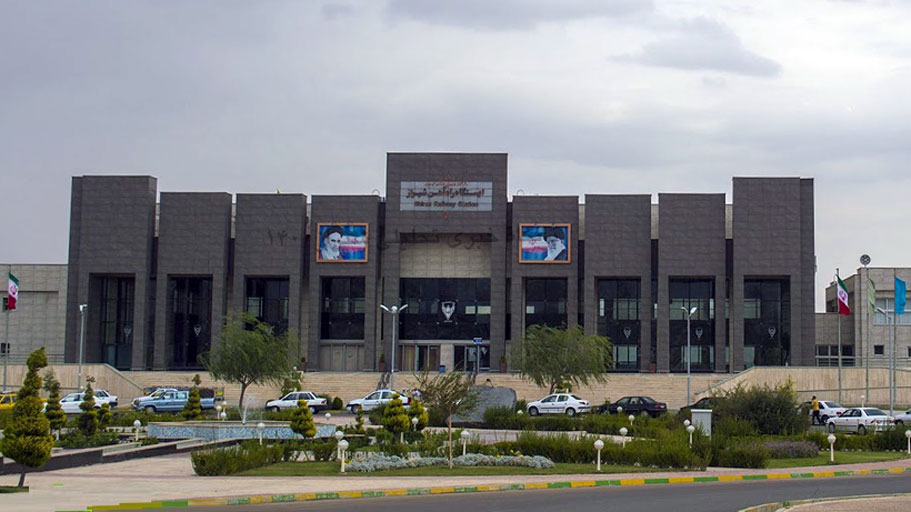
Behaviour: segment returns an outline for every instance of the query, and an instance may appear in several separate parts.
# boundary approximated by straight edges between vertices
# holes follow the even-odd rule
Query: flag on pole
[[[848,293],[847,288],[845,284],[838,275],[836,275],[837,285],[838,313],[846,316],[851,314],[850,308],[848,304]]]
[[[896,277],[895,278],[895,298],[894,302],[895,306],[895,314],[904,314],[905,307],[906,301],[906,282]]]
[[[876,314],[876,289],[875,284],[872,279],[868,278],[867,283],[868,304],[870,317]]]
[[[8,305],[7,310],[12,311],[16,309],[16,304],[18,300],[19,282],[17,278],[11,273],[9,273],[8,276],[9,281],[8,286]]]

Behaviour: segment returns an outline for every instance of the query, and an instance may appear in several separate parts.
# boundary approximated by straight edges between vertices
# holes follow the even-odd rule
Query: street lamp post
[[[391,359],[390,372],[389,389],[395,389],[394,382],[395,354],[397,341],[396,336],[396,332],[398,320],[397,319],[399,313],[408,307],[408,303],[403,305],[387,307],[386,305],[380,305],[380,308],[384,311],[391,314],[393,319],[392,330],[392,342]]]
[[[594,446],[597,452],[597,465],[596,469],[599,473],[601,470],[601,450],[603,449],[604,445],[603,441],[599,438],[594,442]]]
[[[81,327],[80,332],[79,353],[78,358],[77,381],[77,391],[82,391],[82,367],[84,347],[85,327],[85,315],[88,305],[86,304],[80,304],[79,306]]]
[[[894,369],[894,335],[895,337],[894,329],[895,315],[893,310],[892,315],[892,319],[891,323],[893,328],[890,332],[889,345],[890,343],[889,358],[889,410],[889,415],[894,417],[894,383],[893,379]],[[890,318],[889,313],[882,308],[877,307],[876,310],[886,316],[887,320]]]
[[[686,315],[687,325],[687,337],[686,360],[687,384],[687,396],[686,403],[691,404],[691,366],[690,362],[691,358],[691,345],[690,322],[692,315],[695,314],[698,308],[694,306],[689,309],[685,307],[681,306],[680,309],[683,310]]]

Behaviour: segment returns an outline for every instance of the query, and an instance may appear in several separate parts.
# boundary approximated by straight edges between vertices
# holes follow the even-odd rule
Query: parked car
[[[688,411],[694,409],[707,409],[712,410],[716,408],[725,398],[717,396],[707,396],[709,397],[704,397],[698,400],[694,403],[681,408],[681,411]]]
[[[911,425],[911,408],[909,410],[899,414],[895,415],[894,420],[895,425],[902,425],[907,424]]]
[[[527,404],[526,409],[530,416],[536,416],[539,414],[565,414],[569,416],[574,416],[579,413],[583,413],[590,412],[590,402],[575,395],[567,393],[559,393],[546,396],[540,400],[531,402]]]
[[[387,389],[382,389],[370,393],[362,398],[349,401],[345,408],[353,413],[357,412],[358,406],[362,407],[365,412],[379,407],[393,400],[393,395],[399,395],[404,405],[408,407],[411,400],[406,396],[402,395],[396,391]]]
[[[78,414],[82,412],[80,406],[84,399],[84,392],[78,392],[76,393],[71,393],[61,398],[60,402],[63,412],[67,414]],[[103,403],[108,403],[111,408],[117,407],[117,397],[104,390],[95,390],[93,394],[96,409],[100,409]]]
[[[631,414],[648,415],[655,417],[667,412],[667,408],[666,403],[656,401],[650,397],[646,396],[630,396],[621,398],[614,403],[601,405],[598,410],[599,413],[617,414],[619,407],[622,407],[623,414]]]
[[[835,402],[829,401],[819,400],[820,414],[820,420],[822,425],[826,425],[829,418],[841,416],[847,409]],[[811,418],[813,414],[812,407],[812,402],[808,401],[801,404],[801,410],[807,409]]]
[[[168,412],[181,411],[188,400],[189,395],[189,391],[181,391],[169,388],[163,388],[155,391],[149,395],[141,397],[134,398],[131,403],[132,408],[137,411],[142,410],[149,412]],[[200,405],[202,410],[215,408],[215,398],[200,398]]]
[[[846,410],[841,416],[829,418],[826,425],[829,432],[843,431],[854,432],[861,435],[865,434],[869,431],[881,431],[890,428],[893,423],[893,419],[880,409],[874,408],[855,408]]]
[[[7,410],[11,409],[15,403],[17,398],[17,394],[12,392],[4,392],[0,394],[0,410]]]
[[[276,400],[268,401],[265,405],[266,410],[278,411],[284,409],[298,408],[298,401],[302,400],[306,401],[311,413],[316,413],[328,408],[327,400],[308,391],[297,391],[287,393],[286,395]]]

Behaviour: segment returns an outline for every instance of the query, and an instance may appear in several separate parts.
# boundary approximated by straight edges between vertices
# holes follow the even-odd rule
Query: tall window
[[[613,353],[616,370],[639,370],[639,342],[641,338],[641,302],[640,279],[599,279],[597,283],[597,318],[598,334],[609,338],[613,346]]]
[[[363,340],[365,328],[365,279],[361,277],[327,277],[322,279],[321,339]]]
[[[272,325],[276,334],[284,333],[288,329],[289,313],[289,278],[246,278],[246,299],[245,310],[255,316],[261,321]]]
[[[539,325],[560,328],[565,328],[567,324],[567,280],[563,278],[528,278],[525,282],[525,329],[532,325]]]
[[[715,356],[714,349],[715,331],[714,326],[715,310],[714,279],[684,278],[669,279],[670,304],[669,308],[670,354],[670,371],[686,371],[687,353],[687,318],[691,309],[696,308],[689,321],[689,337],[690,347],[689,360],[691,371],[713,371]]]
[[[100,306],[100,334],[103,362],[120,369],[129,369],[131,365],[133,330],[134,278],[114,277],[101,277],[100,282],[101,301]]]
[[[476,337],[490,339],[490,279],[452,278],[403,278],[400,287],[403,302],[408,304],[408,308],[400,315],[400,339],[409,340],[471,340]]]
[[[744,364],[746,368],[754,366],[779,366],[790,362],[790,296],[788,279],[744,279]]]
[[[197,356],[209,349],[211,340],[212,278],[170,278],[168,283],[170,300],[169,317],[169,325],[171,352],[171,366],[175,368],[202,368]]]

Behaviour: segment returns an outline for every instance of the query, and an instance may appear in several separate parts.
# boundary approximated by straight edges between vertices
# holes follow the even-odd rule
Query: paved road
[[[394,498],[372,498],[303,503],[261,504],[246,506],[206,507],[206,512],[288,512],[343,511],[356,509],[360,512],[401,512],[405,510],[444,512],[486,511],[509,512],[603,512],[607,511],[640,512],[670,511],[675,512],[731,512],[750,506],[775,501],[874,494],[911,492],[911,475],[883,475],[879,476],[701,484],[676,484],[670,485],[511,491],[455,495],[421,496]],[[857,509],[864,509],[861,504],[857,502]]]

